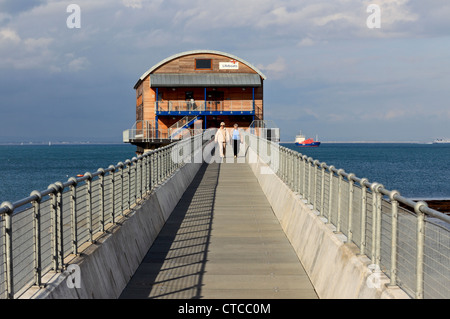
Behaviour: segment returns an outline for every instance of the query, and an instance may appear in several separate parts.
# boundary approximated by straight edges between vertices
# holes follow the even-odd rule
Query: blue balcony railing
[[[255,104],[253,100],[234,100],[212,101],[194,101],[196,100],[184,101],[176,100],[174,101],[159,101],[155,102],[155,111],[156,115],[184,115],[182,116],[191,115],[255,115]]]

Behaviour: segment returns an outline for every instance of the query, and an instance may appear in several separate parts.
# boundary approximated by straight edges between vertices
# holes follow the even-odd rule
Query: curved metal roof
[[[251,68],[261,76],[264,81],[267,77],[257,68],[251,64],[244,60],[234,55],[227,53],[219,51],[211,50],[190,50],[192,51],[187,51],[176,54],[169,57],[161,61],[153,66],[144,73],[139,79],[136,84],[134,88],[136,88],[140,83],[142,81],[150,74],[158,68],[164,64],[170,61],[183,56],[195,54],[214,54],[226,56],[230,58],[238,61],[246,65]]]
[[[150,74],[150,86],[153,87],[241,87],[245,86],[250,87],[261,87],[261,78],[258,74],[242,73],[221,73],[185,74],[161,74],[157,73],[155,74]]]

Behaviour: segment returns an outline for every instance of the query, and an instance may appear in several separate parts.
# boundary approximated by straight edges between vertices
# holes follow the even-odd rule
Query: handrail
[[[256,135],[250,134],[252,141],[249,145],[259,153],[259,148],[271,149],[272,154],[270,166],[275,174],[294,192],[298,193],[325,222],[335,227],[335,232],[344,234],[347,242],[355,244],[360,250],[360,254],[369,257],[373,266],[378,272],[383,271],[390,279],[389,286],[398,286],[417,299],[428,297],[437,298],[450,298],[447,284],[450,279],[450,248],[447,244],[450,236],[450,216],[430,208],[424,201],[414,201],[402,196],[399,191],[386,189],[382,184],[358,177],[354,174],[319,161]],[[403,204],[404,208],[398,205]]]
[[[176,114],[182,112],[206,112],[204,113],[213,112],[255,112],[255,105],[252,100],[227,100],[215,101],[195,100],[191,101],[181,100],[165,100],[155,102],[155,113],[170,113]]]
[[[71,177],[65,183],[57,182],[49,185],[47,189],[40,191],[32,191],[29,196],[13,203],[6,201],[0,205],[0,233],[4,234],[4,241],[0,249],[0,253],[5,267],[0,267],[0,297],[11,299],[33,285],[41,286],[43,276],[51,270],[58,272],[64,271],[67,267],[64,260],[69,254],[79,255],[78,249],[85,243],[94,242],[96,237],[105,233],[107,224],[116,225],[118,215],[123,216],[166,179],[186,163],[191,163],[200,146],[209,141],[202,139],[208,136],[204,132],[198,134],[127,160],[105,168],[100,168],[94,173],[87,172],[81,177]],[[86,218],[87,223],[76,223],[79,218]],[[32,206],[23,210],[18,209],[30,204]],[[32,232],[21,230],[32,228]]]
[[[386,189],[383,185],[379,184],[377,185],[381,186],[377,188],[377,192],[381,193],[384,195],[389,196],[393,195],[392,199],[397,201],[413,209],[413,211],[420,202],[421,204],[417,207],[421,212],[425,214],[441,220],[447,223],[450,223],[450,216],[438,211],[431,208],[424,202],[418,201],[414,201],[405,197],[401,196],[397,190],[390,190]],[[366,179],[357,177],[354,174],[345,172],[343,169],[337,169],[333,167],[329,167],[326,163],[320,163],[326,169],[344,177],[349,180],[359,183],[363,183],[364,186],[369,188],[374,186],[375,183],[371,183]],[[319,163],[313,162],[311,162],[315,165],[319,167]],[[289,151],[291,151],[290,149],[279,146]],[[315,161],[311,159],[310,161]]]

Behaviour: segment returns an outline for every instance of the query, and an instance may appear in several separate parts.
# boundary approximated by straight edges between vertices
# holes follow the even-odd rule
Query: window
[[[212,60],[210,59],[197,59],[195,60],[196,66],[195,64],[195,69],[200,70],[211,70],[212,68]]]
[[[189,100],[194,99],[194,96],[192,91],[188,91],[186,92],[185,93],[185,100],[187,101],[191,101]]]

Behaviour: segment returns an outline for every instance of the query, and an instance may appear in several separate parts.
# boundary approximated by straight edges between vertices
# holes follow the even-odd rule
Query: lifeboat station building
[[[253,121],[260,121],[264,119],[263,98],[263,82],[266,78],[264,74],[251,64],[240,58],[231,54],[217,51],[205,50],[185,52],[173,55],[156,64],[144,73],[138,80],[134,87],[136,91],[136,121],[132,128],[123,132],[123,141],[137,146],[137,153],[141,153],[170,143],[180,138],[180,131],[195,128],[218,128],[221,122],[225,122],[227,128],[232,128],[234,124],[238,124],[240,128],[248,128]]]

